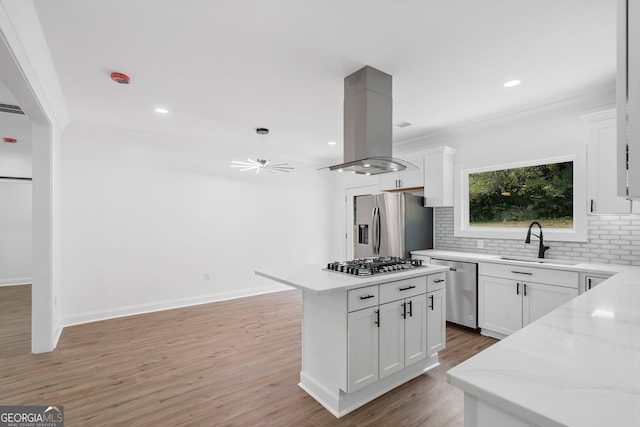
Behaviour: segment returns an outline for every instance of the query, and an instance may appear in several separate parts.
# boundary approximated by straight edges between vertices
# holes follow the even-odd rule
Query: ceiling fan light
[[[247,157],[246,162],[232,161],[230,166],[233,167],[241,168],[240,171],[256,170],[256,174],[259,174],[260,170],[265,170],[272,174],[276,174],[276,172],[289,172],[295,168],[287,165],[288,163],[273,164],[270,159],[257,158],[254,160]],[[256,128],[256,133],[264,139],[264,136],[269,134],[269,130],[266,128]]]

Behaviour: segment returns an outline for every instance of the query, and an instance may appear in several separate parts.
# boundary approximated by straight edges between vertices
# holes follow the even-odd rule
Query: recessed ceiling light
[[[397,127],[402,128],[407,127],[411,125],[411,123],[404,121],[396,124],[394,125]]]
[[[169,110],[163,107],[158,107],[154,109],[154,111],[161,114],[165,114],[169,113]]]
[[[509,87],[513,87],[518,85],[522,82],[519,80],[511,80],[506,82],[505,82],[503,86],[509,88]]]
[[[365,163],[363,166],[366,168],[370,167],[372,165]]]
[[[338,144],[334,141],[330,141],[329,140],[328,145],[335,145]]]

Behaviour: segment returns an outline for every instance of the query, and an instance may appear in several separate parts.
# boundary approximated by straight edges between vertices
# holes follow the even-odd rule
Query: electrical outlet
[[[482,249],[484,249],[484,240],[480,239],[478,240],[477,241],[477,248]]]
[[[204,275],[204,281],[209,281],[210,279],[210,274],[209,272],[205,272]]]

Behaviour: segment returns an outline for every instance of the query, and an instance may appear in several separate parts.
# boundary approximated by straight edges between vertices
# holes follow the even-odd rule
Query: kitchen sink
[[[580,263],[579,261],[566,260],[556,259],[536,258],[528,257],[506,256],[500,256],[498,259],[510,261],[515,261],[532,263],[543,264],[569,265],[576,265]]]

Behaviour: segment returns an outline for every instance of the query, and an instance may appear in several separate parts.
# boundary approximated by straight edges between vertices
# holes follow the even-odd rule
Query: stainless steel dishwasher
[[[434,264],[448,266],[449,270],[446,274],[446,321],[475,329],[478,329],[477,310],[477,298],[478,294],[477,279],[477,263],[464,262],[447,260],[432,258],[431,263]]]

